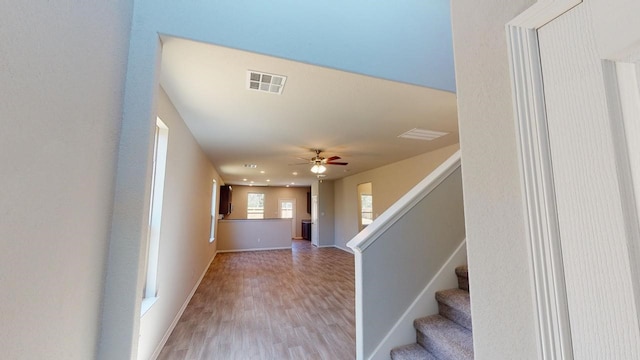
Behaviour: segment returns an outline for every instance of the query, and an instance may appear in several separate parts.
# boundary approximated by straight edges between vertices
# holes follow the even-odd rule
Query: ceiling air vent
[[[254,71],[247,71],[248,89],[251,90],[266,92],[273,94],[281,94],[282,92],[287,78],[285,76],[277,75]]]
[[[398,136],[400,138],[414,139],[421,140],[425,140],[430,141],[445,135],[449,133],[445,132],[440,132],[415,128],[408,131]]]

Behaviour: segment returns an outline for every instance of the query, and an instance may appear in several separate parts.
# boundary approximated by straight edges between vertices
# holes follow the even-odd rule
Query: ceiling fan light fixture
[[[311,169],[311,173],[312,172],[315,174],[321,174],[325,172],[326,171],[326,167],[324,165],[320,164],[314,164]]]

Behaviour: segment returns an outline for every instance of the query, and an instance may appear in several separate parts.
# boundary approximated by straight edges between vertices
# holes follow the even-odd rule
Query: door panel
[[[603,62],[612,54],[602,54],[602,43],[611,51],[607,37],[617,36],[615,32],[600,29],[598,24],[609,23],[598,18],[611,16],[599,1],[586,1],[539,29],[538,34],[542,67],[550,146],[559,225],[574,353],[575,359],[640,359],[640,336],[636,293],[635,258],[630,250],[637,236],[631,233],[627,218],[629,214],[624,197],[630,195],[620,186],[623,182],[620,166],[629,167],[630,163],[620,164],[616,142],[621,140],[612,125],[611,111],[603,67]],[[640,38],[640,31],[623,46],[632,47]],[[615,12],[631,18],[633,13],[616,8]],[[613,1],[620,6],[625,6],[626,1]],[[592,7],[599,9],[597,14]]]

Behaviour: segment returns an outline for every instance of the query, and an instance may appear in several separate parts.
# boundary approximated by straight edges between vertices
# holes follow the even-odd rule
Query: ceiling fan
[[[332,156],[328,158],[325,158],[320,155],[323,150],[317,149],[310,149],[316,153],[315,157],[311,158],[308,162],[313,165],[310,171],[316,174],[320,174],[325,173],[326,169],[325,165],[348,165],[348,162],[343,162],[335,161],[342,158],[338,156]]]

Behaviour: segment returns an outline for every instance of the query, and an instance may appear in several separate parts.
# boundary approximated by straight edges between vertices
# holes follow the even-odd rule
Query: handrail
[[[380,349],[396,342],[411,342],[412,335],[407,336],[405,329],[411,328],[411,320],[403,317],[409,307],[413,304],[446,261],[465,238],[460,151],[451,156],[404,195],[350,241],[346,245],[354,250],[355,274],[356,356],[357,360],[389,358]],[[402,321],[401,327],[394,325]]]
[[[458,168],[461,164],[460,150],[457,150],[450,158],[445,161],[392,205],[364,229],[349,241],[346,245],[353,250],[361,253],[372,244],[387,230],[404,215],[433,190]]]

